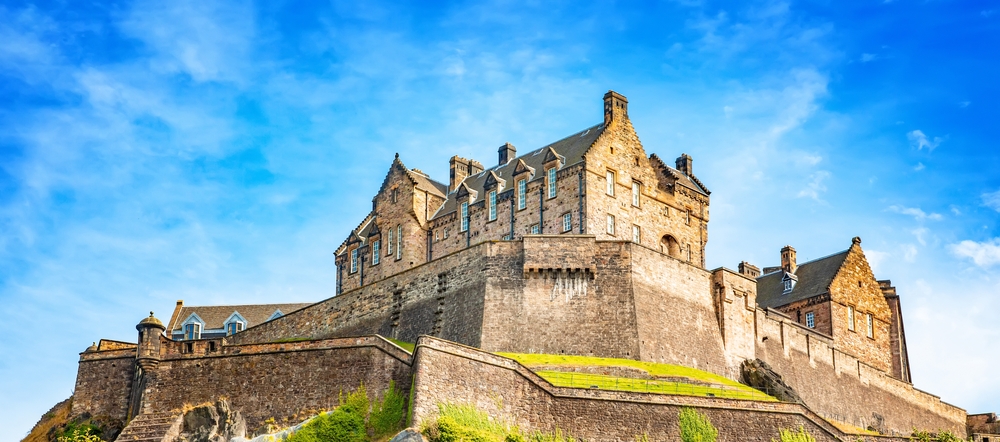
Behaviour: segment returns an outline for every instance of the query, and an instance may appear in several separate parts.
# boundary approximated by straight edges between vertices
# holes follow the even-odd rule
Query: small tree
[[[717,430],[706,415],[702,414],[691,408],[686,407],[681,409],[679,416],[679,423],[681,439],[684,442],[715,442],[718,434]]]
[[[780,442],[815,442],[815,438],[808,433],[801,425],[797,433],[787,429],[780,429]],[[773,438],[771,442],[777,442]]]

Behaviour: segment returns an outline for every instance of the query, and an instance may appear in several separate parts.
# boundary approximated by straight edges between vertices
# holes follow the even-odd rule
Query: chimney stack
[[[693,162],[692,157],[685,153],[678,157],[675,162],[677,170],[686,175],[692,175],[693,173],[692,165]]]
[[[788,245],[787,245],[781,249],[781,267],[783,271],[788,273],[795,274],[797,269],[796,258],[796,252],[794,248]]]
[[[628,100],[622,95],[614,91],[609,90],[604,96],[604,123],[606,127],[612,120],[628,119],[627,110]]]
[[[499,153],[499,165],[503,165],[507,163],[516,157],[516,148],[508,142],[501,146],[498,151]]]
[[[760,276],[760,269],[757,267],[745,261],[739,262],[738,270],[740,274],[756,279]]]
[[[477,161],[463,158],[454,155],[449,162],[450,167],[449,186],[449,192],[453,192],[468,176],[478,174],[484,170],[483,165]]]

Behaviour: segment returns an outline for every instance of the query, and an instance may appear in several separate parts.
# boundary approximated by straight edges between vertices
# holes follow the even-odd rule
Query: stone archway
[[[671,235],[667,234],[662,237],[660,243],[661,253],[665,253],[674,258],[681,259],[681,248],[679,242]]]

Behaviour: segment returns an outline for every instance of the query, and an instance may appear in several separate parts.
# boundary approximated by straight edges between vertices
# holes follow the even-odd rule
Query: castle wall
[[[725,348],[726,363],[729,369],[728,377],[735,380],[739,379],[738,369],[744,360],[755,358],[756,344],[755,340],[756,284],[756,280],[725,268],[720,268],[712,271],[712,294],[717,312],[722,341]]]
[[[854,243],[851,247],[843,265],[830,285],[833,334],[837,342],[838,348],[859,358],[866,363],[888,373],[892,373],[890,338],[891,311],[879,285],[858,243]],[[854,331],[850,331],[848,325],[848,306],[856,307]],[[873,314],[874,338],[867,336],[866,314]]]
[[[379,337],[367,337],[270,344],[227,346],[212,354],[175,355],[163,359],[155,369],[147,372],[147,388],[143,397],[143,413],[157,413],[183,409],[187,406],[213,402],[222,397],[228,398],[234,409],[241,411],[251,431],[272,417],[280,424],[293,424],[321,410],[328,410],[338,405],[340,393],[356,390],[363,382],[371,398],[382,394],[392,381],[403,392],[409,392],[412,375],[410,355]]]
[[[97,417],[108,417],[124,424],[128,409],[128,397],[133,383],[136,349],[134,343],[131,348],[124,348],[93,352],[81,353],[73,397],[72,416],[87,414]]]
[[[895,379],[885,372],[871,366],[848,354],[834,348],[832,340],[779,315],[757,310],[757,357],[766,362],[792,387],[798,392],[808,406],[825,417],[863,428],[872,427],[889,434],[910,434],[913,429],[936,430],[942,429],[951,431],[961,437],[965,435],[965,410],[943,402],[939,398],[916,389],[910,384]]]
[[[415,425],[433,421],[438,414],[438,405],[444,403],[473,405],[493,417],[519,427],[523,430],[553,432],[558,429],[567,435],[590,441],[609,441],[632,440],[638,435],[646,434],[650,440],[679,440],[678,413],[682,407],[690,407],[707,415],[719,431],[718,441],[770,441],[778,437],[781,428],[796,429],[802,426],[820,441],[838,441],[842,433],[805,408],[796,404],[663,395],[554,387],[514,361],[477,350],[430,338],[420,338],[416,358],[418,366],[414,380],[413,416]]]

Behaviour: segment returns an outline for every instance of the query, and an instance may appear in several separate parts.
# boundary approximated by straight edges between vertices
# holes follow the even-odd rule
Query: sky
[[[365,214],[396,152],[405,164],[447,182],[449,157],[456,154],[490,164],[505,141],[526,152],[603,121],[602,95],[610,88],[628,97],[631,119],[647,152],[669,160],[688,152],[696,175],[712,192],[707,263],[710,269],[748,261],[761,267],[778,265],[781,246],[795,246],[800,263],[845,250],[857,235],[878,279],[891,279],[901,297],[914,385],[970,412],[1000,411],[1000,129],[1000,2],[905,1],[613,2],[332,2],[180,0],[99,2],[0,2],[0,315],[0,440],[19,440],[49,407],[73,393],[78,354],[99,338],[135,341],[134,325],[152,310],[165,321],[179,298],[189,305],[320,301],[335,294],[334,250]]]

